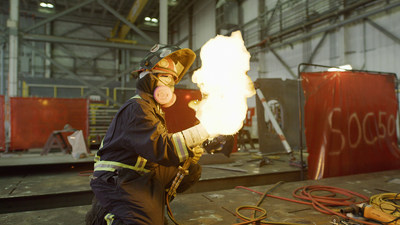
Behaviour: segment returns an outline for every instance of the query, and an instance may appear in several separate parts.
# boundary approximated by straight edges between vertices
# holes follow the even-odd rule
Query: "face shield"
[[[166,72],[166,68],[170,70],[171,73],[171,67],[173,61],[174,68],[175,84],[178,84],[183,77],[186,73],[193,63],[196,57],[195,53],[191,50],[186,48],[182,49],[177,46],[168,45],[156,44],[141,62],[140,65],[141,69],[144,70],[150,71],[154,73]],[[168,62],[168,66],[162,66],[166,63],[164,62]],[[162,59],[168,59],[166,61]],[[160,71],[160,66],[162,68]]]

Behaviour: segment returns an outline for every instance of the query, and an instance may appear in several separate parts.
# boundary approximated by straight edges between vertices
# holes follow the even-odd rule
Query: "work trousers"
[[[105,172],[99,173],[95,172],[90,184],[95,195],[100,205],[108,212],[112,213],[119,219],[123,221],[125,225],[146,225],[150,224],[155,225],[164,225],[165,197],[166,191],[170,186],[178,171],[177,167],[167,167],[159,165],[148,173],[144,174],[140,174],[134,170],[122,168],[118,169],[114,172]],[[185,176],[177,190],[178,193],[185,191],[200,179],[201,173],[201,167],[197,164],[192,164],[189,168],[189,175]]]

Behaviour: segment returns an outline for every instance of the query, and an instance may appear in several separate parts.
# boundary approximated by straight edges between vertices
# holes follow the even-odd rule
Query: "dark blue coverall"
[[[93,191],[99,203],[107,212],[111,213],[125,224],[148,224],[159,225],[164,224],[165,194],[176,174],[179,166],[192,154],[185,144],[184,139],[181,133],[168,133],[163,112],[151,94],[139,91],[138,95],[127,101],[119,110],[115,116],[97,153],[94,173],[90,183]],[[184,178],[177,191],[182,192],[199,180],[201,173],[201,167],[197,164],[192,164],[189,169],[189,175]]]

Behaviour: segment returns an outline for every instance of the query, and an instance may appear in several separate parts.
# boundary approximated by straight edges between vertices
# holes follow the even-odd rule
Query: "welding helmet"
[[[171,45],[156,44],[152,47],[150,51],[140,63],[141,70],[148,71],[155,73],[169,73],[174,75],[175,80],[175,84],[178,84],[187,71],[193,63],[196,57],[195,53],[190,49],[186,48],[182,49],[180,47]]]

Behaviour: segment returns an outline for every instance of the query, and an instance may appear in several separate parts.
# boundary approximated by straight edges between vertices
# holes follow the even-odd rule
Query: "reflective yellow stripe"
[[[99,161],[95,163],[94,167],[94,171],[109,171],[113,172],[114,171],[118,168],[126,168],[131,169],[138,172],[150,172],[150,170],[144,168],[147,160],[139,156],[137,162],[135,166],[128,165],[123,163],[111,161]],[[137,166],[139,161],[143,162],[140,164],[139,162],[140,167]]]
[[[106,168],[98,167],[100,168],[96,168],[95,171],[108,171],[113,172],[117,169],[113,168]]]
[[[107,225],[112,225],[112,224],[114,220],[114,215],[110,213],[109,213],[105,216],[104,217],[104,218],[107,223]]]
[[[138,98],[136,99],[140,99],[142,98],[138,95],[134,95],[136,96],[131,97],[131,99]]]
[[[104,138],[103,138],[100,145],[99,150],[103,147],[103,144]]]
[[[97,154],[96,152],[94,159],[94,162],[100,161],[100,158]],[[103,138],[100,145],[99,150],[100,152],[100,150],[103,146],[103,144],[104,138]]]
[[[181,132],[179,132],[172,135],[173,141],[174,147],[175,145],[175,150],[181,162],[185,161],[188,157],[189,155],[188,150],[185,143],[184,138]]]
[[[94,158],[94,162],[96,162],[100,161],[100,156],[96,155],[98,154],[96,153]]]

